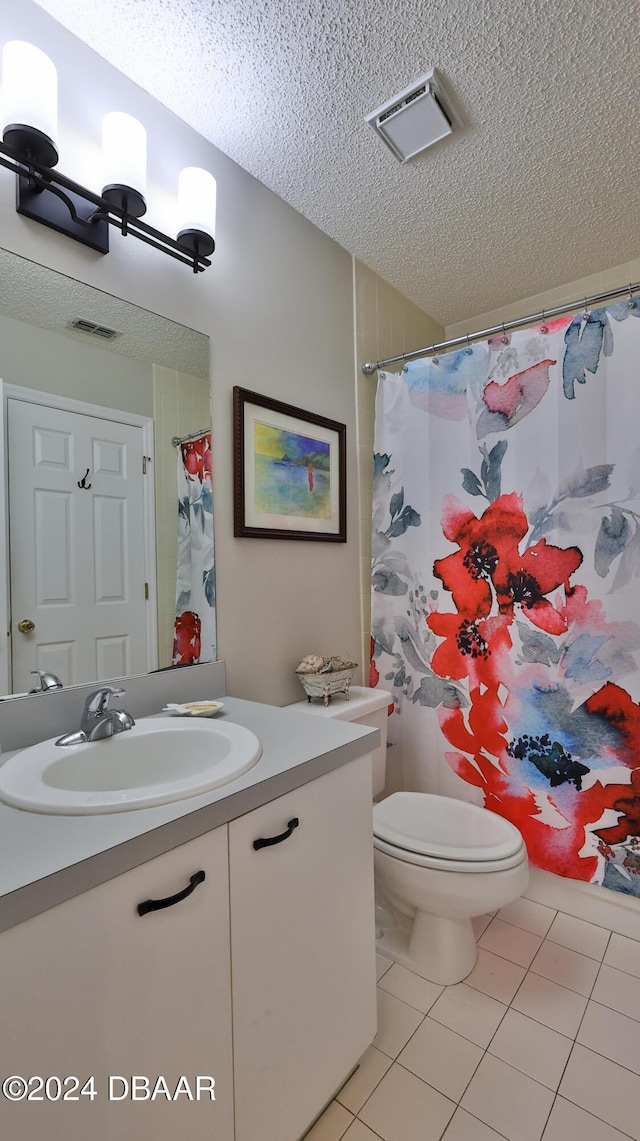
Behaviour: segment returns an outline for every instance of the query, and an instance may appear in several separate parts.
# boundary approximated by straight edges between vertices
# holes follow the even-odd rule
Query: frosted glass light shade
[[[2,129],[4,142],[15,149],[20,155],[53,167],[58,160],[57,141],[57,71],[48,56],[38,48],[25,41],[8,41],[4,46],[2,54]]]
[[[104,117],[102,132],[102,155],[104,182],[102,195],[110,202],[138,218],[146,211],[146,178],[147,152],[146,131],[140,122],[131,115],[121,112],[111,112]]]
[[[196,167],[189,167],[182,170],[179,176],[178,191],[178,209],[179,213],[178,240],[183,242],[189,237],[200,235],[202,245],[210,245],[208,252],[212,252],[214,245],[216,214],[216,180],[210,172]],[[204,240],[209,237],[209,243]]]

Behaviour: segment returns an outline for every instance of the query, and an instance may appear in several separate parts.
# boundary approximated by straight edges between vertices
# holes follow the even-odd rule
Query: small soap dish
[[[224,707],[222,702],[207,700],[203,700],[183,704],[169,703],[164,707],[163,712],[168,712],[176,715],[209,717],[214,715]]]

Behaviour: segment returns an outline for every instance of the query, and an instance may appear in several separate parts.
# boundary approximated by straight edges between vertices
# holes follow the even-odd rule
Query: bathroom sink
[[[0,800],[15,807],[43,814],[83,815],[126,811],[156,806],[191,797],[231,782],[256,764],[263,752],[258,738],[248,729],[230,722],[192,721],[187,724],[177,717],[141,718],[131,729],[104,740],[60,747],[51,739],[17,753],[0,767]]]

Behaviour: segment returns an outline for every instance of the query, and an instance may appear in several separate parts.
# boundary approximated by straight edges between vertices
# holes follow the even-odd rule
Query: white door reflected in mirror
[[[145,600],[146,564],[144,534],[155,522],[145,517],[142,428],[112,421],[106,408],[103,419],[12,398],[8,400],[8,446],[10,558],[13,614],[30,614],[31,630],[17,629],[26,636],[12,639],[12,676],[21,685],[37,667],[58,675],[66,685],[79,684],[91,677],[122,677],[156,668],[157,658],[149,660],[147,626],[152,633],[158,622],[153,599]],[[31,516],[31,526],[19,525]]]
[[[75,455],[69,465],[76,496],[101,495],[100,517],[96,522],[95,544],[105,548],[98,558],[103,582],[99,582],[83,553],[66,555],[56,540],[37,572],[32,552],[45,531],[49,548],[51,533],[71,525],[60,495],[68,492],[53,480],[60,463],[51,454],[42,470],[52,481],[38,490],[40,520],[36,520],[29,494],[12,514],[10,534],[8,480],[0,473],[0,559],[10,571],[0,587],[0,628],[10,635],[0,639],[0,695],[22,694],[33,688],[32,667],[46,668],[59,675],[64,684],[96,682],[172,665],[177,588],[178,524],[177,454],[171,438],[188,436],[212,424],[208,339],[205,335],[0,248],[0,410],[3,420],[0,436],[0,472],[7,473],[6,453],[12,430],[7,425],[9,398],[90,414],[120,430],[121,424],[146,425],[142,455],[154,456],[146,475],[147,510],[134,544],[145,544],[146,574],[130,548],[136,575],[123,591],[125,546],[135,541],[119,517],[118,492],[88,486],[101,462],[93,455],[83,461]],[[121,607],[118,595],[136,596],[141,588],[139,618],[156,608],[157,618],[142,629],[127,620],[128,646],[120,617],[106,631],[97,612]],[[94,629],[92,660],[66,664],[74,652],[80,626]],[[68,629],[60,621],[52,632],[47,626],[55,611],[72,619]],[[20,596],[23,578],[32,581],[39,575],[28,601]],[[207,643],[209,659],[215,651],[215,607]],[[22,633],[17,626],[24,620],[33,622],[36,630]],[[208,592],[215,599],[214,572],[209,571]],[[23,477],[20,462],[11,479],[19,484]],[[12,543],[17,540],[22,552],[13,556]],[[113,442],[113,436],[99,432],[97,438]],[[17,661],[12,671],[12,642]],[[145,583],[149,583],[149,601],[145,601]],[[35,661],[29,650],[38,645]],[[155,537],[151,524],[155,514]]]

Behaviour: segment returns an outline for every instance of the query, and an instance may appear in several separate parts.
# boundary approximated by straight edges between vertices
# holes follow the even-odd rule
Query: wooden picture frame
[[[233,390],[234,412],[234,536],[337,542],[346,543],[346,425],[237,386]]]

